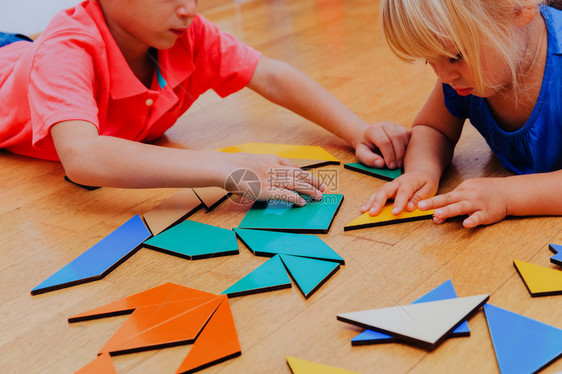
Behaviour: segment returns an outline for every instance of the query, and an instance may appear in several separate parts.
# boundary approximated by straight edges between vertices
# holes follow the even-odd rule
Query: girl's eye
[[[458,63],[456,62],[462,61],[463,57],[461,53],[457,54],[454,58],[450,58],[448,59],[451,64]]]

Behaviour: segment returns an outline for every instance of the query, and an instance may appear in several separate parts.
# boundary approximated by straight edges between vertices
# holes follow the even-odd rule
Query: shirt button
[[[147,99],[145,103],[147,107],[148,106],[152,106],[154,103],[153,99],[149,99],[151,98]]]

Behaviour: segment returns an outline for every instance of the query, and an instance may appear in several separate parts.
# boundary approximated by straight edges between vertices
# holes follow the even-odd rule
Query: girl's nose
[[[443,63],[438,63],[433,65],[433,68],[440,81],[446,84],[450,84],[460,77],[459,72],[450,63],[447,62]]]

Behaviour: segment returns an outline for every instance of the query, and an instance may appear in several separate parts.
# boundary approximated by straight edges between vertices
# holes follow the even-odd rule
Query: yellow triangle
[[[257,154],[275,154],[281,157],[297,159],[319,160],[335,162],[339,163],[339,160],[321,147],[317,146],[293,145],[266,143],[245,143],[245,144],[217,149],[219,151],[230,153],[236,153],[243,152]]]
[[[390,203],[385,206],[377,216],[370,216],[368,211],[345,226],[343,230],[348,230],[358,228],[380,226],[393,223],[398,223],[400,222],[417,220],[425,218],[430,218],[433,214],[433,210],[421,211],[417,209],[411,212],[404,211],[395,217],[392,213],[393,204]]]
[[[290,356],[286,356],[286,359],[290,367],[293,374],[359,374],[358,372],[342,369],[330,366],[309,361]]]
[[[562,271],[520,261],[514,259],[514,264],[530,292],[534,296],[562,293]]]

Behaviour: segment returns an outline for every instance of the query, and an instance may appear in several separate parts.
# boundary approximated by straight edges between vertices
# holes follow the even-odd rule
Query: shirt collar
[[[86,10],[96,24],[99,30],[105,45],[108,64],[110,83],[110,93],[112,98],[119,99],[144,94],[149,90],[139,81],[130,68],[122,53],[110,32],[104,17],[103,12],[98,2],[88,2],[86,5]],[[170,49],[158,51],[158,62],[161,74],[167,83],[166,88],[173,89],[190,76],[195,68],[193,61],[193,51],[186,35],[184,35]]]

